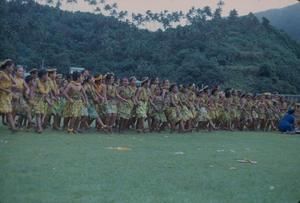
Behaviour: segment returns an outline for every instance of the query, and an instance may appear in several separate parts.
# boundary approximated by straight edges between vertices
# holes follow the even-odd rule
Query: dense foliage
[[[261,17],[265,17],[269,20],[272,25],[287,32],[291,37],[299,41],[300,41],[300,3],[296,3],[296,4],[280,9],[274,9],[254,14],[257,16],[261,18]]]
[[[82,66],[101,73],[112,71],[119,76],[129,75],[144,76],[158,76],[182,83],[213,84],[221,84],[226,87],[233,87],[256,91],[278,91],[284,93],[295,93],[300,92],[300,46],[288,36],[272,27],[266,18],[261,22],[252,14],[238,18],[237,11],[232,11],[228,18],[222,18],[218,15],[214,15],[208,20],[204,18],[191,20],[191,24],[183,27],[169,28],[164,31],[160,30],[153,32],[141,29],[112,17],[79,12],[72,13],[48,6],[42,6],[31,1],[21,4],[19,0],[6,3],[0,0],[0,42],[0,59],[13,58],[20,64],[25,64],[28,68],[46,66],[53,66],[66,73],[69,66]]]

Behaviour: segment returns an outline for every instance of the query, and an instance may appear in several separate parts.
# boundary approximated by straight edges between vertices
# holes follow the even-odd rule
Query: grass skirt
[[[10,94],[0,92],[0,113],[11,113],[12,111],[12,95]]]
[[[82,115],[82,111],[84,106],[82,100],[80,99],[76,100],[73,100],[73,102],[67,101],[64,109],[64,117],[81,117]]]
[[[106,106],[106,113],[109,114],[116,114],[118,113],[117,102],[114,100],[108,100]]]
[[[193,114],[192,113],[187,107],[188,106],[183,105],[185,106],[182,106],[181,111],[182,120],[185,121],[187,121],[193,118]]]
[[[123,102],[123,101],[119,103],[118,114],[120,118],[126,119],[130,119],[132,115],[132,111],[134,106],[133,102],[129,100],[128,102]]]
[[[35,114],[47,114],[48,112],[48,104],[43,97],[36,97],[34,100],[34,110]]]
[[[148,108],[148,102],[139,101],[138,105],[136,109],[136,114],[137,118],[147,118]]]
[[[17,93],[15,96],[15,98],[13,98],[12,103],[13,108],[14,112],[17,112],[15,113],[23,115],[30,111],[30,108],[27,102],[24,98],[22,94],[21,93]]]
[[[153,115],[154,119],[160,122],[167,122],[167,120],[166,116],[164,112],[153,112]]]
[[[174,122],[176,123],[182,120],[182,116],[180,112],[177,112],[177,111],[176,107],[169,107],[167,110],[167,116],[169,117],[167,117],[170,122]]]
[[[198,112],[197,117],[197,121],[200,122],[205,122],[209,120],[210,118],[206,108],[202,107],[201,107]]]

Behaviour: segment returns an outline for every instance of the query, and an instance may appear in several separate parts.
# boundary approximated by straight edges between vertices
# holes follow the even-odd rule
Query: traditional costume
[[[137,118],[147,118],[148,108],[149,96],[148,89],[144,87],[141,87],[140,95],[139,95],[137,108],[136,109],[136,114]]]
[[[118,114],[120,118],[126,119],[130,119],[132,115],[132,113],[134,106],[133,99],[135,95],[135,90],[133,89],[129,86],[125,87],[123,86],[119,88],[119,95],[123,98],[127,100],[128,101],[120,101],[119,103],[118,110]]]
[[[48,111],[48,101],[46,100],[49,100],[50,87],[48,83],[48,81],[44,81],[38,80],[37,81],[34,98],[34,110],[36,114],[46,114]]]
[[[12,102],[14,110],[15,113],[24,115],[25,113],[30,111],[30,108],[27,101],[26,100],[24,96],[25,86],[25,82],[23,78],[19,78],[17,77],[14,79],[15,83],[15,84],[13,88],[13,98]]]
[[[74,101],[67,101],[66,104],[64,112],[64,117],[72,118],[71,117],[77,118],[82,116],[83,102],[82,98],[81,91],[72,91],[67,95]],[[75,82],[76,81],[71,81],[72,85],[77,86],[81,86],[81,83]]]
[[[106,111],[107,114],[116,114],[118,113],[117,102],[117,90],[116,86],[112,85],[106,85],[106,94],[107,98]]]
[[[11,92],[13,84],[13,80],[10,75],[3,71],[0,71],[0,76],[1,80],[0,85],[0,113],[4,113],[4,114],[13,112],[12,111],[12,92]]]

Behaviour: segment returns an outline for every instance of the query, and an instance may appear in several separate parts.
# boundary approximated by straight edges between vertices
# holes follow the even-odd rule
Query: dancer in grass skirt
[[[180,101],[178,94],[178,88],[176,84],[174,84],[170,86],[170,95],[169,93],[170,105],[168,111],[168,121],[170,122],[171,128],[171,132],[175,132],[177,124],[179,124],[179,132],[185,131],[184,130],[184,124],[182,118],[181,110]]]
[[[106,126],[102,121],[96,109],[96,104],[102,101],[103,99],[103,97],[97,93],[94,80],[95,79],[90,76],[87,76],[85,81],[83,87],[87,96],[88,101],[87,110],[89,120],[88,123],[89,127],[93,121],[94,120],[96,120],[96,127],[99,129],[105,128]]]
[[[150,95],[149,84],[149,79],[145,77],[141,84],[141,86],[142,87],[138,88],[136,95],[137,106],[136,110],[137,124],[137,132],[145,132],[144,122],[147,117],[148,110],[149,104]]]
[[[106,96],[107,100],[106,109],[106,121],[105,123],[108,127],[109,132],[113,133],[113,126],[115,125],[117,117],[118,109],[117,105],[118,101],[123,102],[128,102],[127,100],[120,96],[117,90],[117,86],[114,83],[114,75],[112,74],[108,74],[105,79],[106,79]]]
[[[48,110],[49,106],[52,106],[52,102],[50,99],[50,87],[48,81],[48,74],[46,70],[40,70],[38,73],[38,78],[35,89],[34,96],[34,108],[36,119],[36,130],[39,134],[43,132],[43,127],[46,115],[47,115]]]
[[[14,81],[15,79],[15,84],[13,87],[13,99],[12,101],[13,105],[13,109],[14,115],[18,115],[19,116],[18,121],[18,126],[21,127],[27,123],[27,128],[31,128],[32,120],[31,108],[30,107],[28,103],[28,101],[30,90],[24,79],[24,70],[22,66],[17,66]]]
[[[68,127],[68,133],[74,134],[78,132],[79,130],[79,126],[80,120],[82,113],[83,105],[87,105],[87,102],[85,93],[83,88],[81,84],[81,80],[80,73],[76,72],[75,71],[72,75],[72,80],[67,86],[63,93],[67,101],[66,104],[65,116],[69,117],[70,121]]]
[[[127,100],[125,101],[121,101],[119,102],[118,111],[118,115],[120,120],[119,125],[119,131],[122,132],[126,129],[130,128],[129,127],[129,121],[132,115],[132,113],[134,106],[135,89],[134,89],[129,86],[129,82],[127,78],[124,78],[123,77],[121,86],[118,88],[118,92],[121,97]]]
[[[154,94],[151,103],[151,105],[153,109],[153,120],[151,128],[151,132],[152,131],[158,132],[162,130],[165,125],[166,127],[167,121],[167,117],[166,119],[165,111],[166,105],[164,96],[163,96],[161,88],[158,86],[153,90],[154,92]]]
[[[180,109],[182,117],[182,121],[184,124],[184,131],[191,131],[192,129],[193,112],[191,111],[192,107],[190,103],[189,92],[188,88],[185,86],[183,86],[179,94],[180,104]]]
[[[179,93],[176,85],[170,86],[169,80],[163,80],[160,85],[159,78],[152,80],[150,87],[148,78],[141,81],[141,87],[137,89],[136,77],[121,80],[116,78],[113,74],[109,73],[104,77],[98,74],[95,78],[89,77],[89,71],[83,71],[82,74],[74,73],[72,77],[67,75],[66,78],[58,77],[55,69],[37,71],[35,68],[29,71],[30,75],[24,80],[23,68],[21,66],[14,70],[14,63],[10,60],[6,60],[1,64],[0,77],[0,112],[3,117],[2,122],[9,125],[10,129],[15,130],[15,120],[18,121],[18,126],[23,126],[27,119],[29,128],[34,114],[35,114],[37,132],[41,133],[47,125],[52,125],[53,129],[59,130],[61,117],[65,116],[64,125],[71,134],[91,126],[92,122],[96,120],[96,125],[99,129],[105,126],[102,121],[108,124],[110,133],[116,126],[121,133],[131,127],[136,128],[138,132],[145,132],[144,122],[147,121],[150,129],[157,132],[162,130],[166,127],[170,127],[172,131],[184,132],[198,129],[243,130],[254,130],[275,131],[280,119],[289,107],[295,106],[296,100],[294,103],[276,94],[267,93],[254,95],[238,90],[226,89],[222,91],[217,85],[211,89],[202,85],[198,87],[193,84],[186,86],[181,84]]]
[[[13,118],[12,111],[13,111],[12,106],[12,88],[14,84],[15,86],[15,82],[12,76],[13,71],[15,65],[13,61],[9,59],[7,59],[0,64],[0,113],[4,115],[3,118],[6,118],[8,122],[10,130],[14,132],[16,131],[15,122]]]
[[[106,90],[105,77],[99,74],[98,74],[94,76],[95,87],[96,91],[99,96],[101,96],[102,99],[98,102],[95,105],[96,110],[101,119],[104,121],[106,120],[106,116],[107,112],[106,109],[107,101]]]
[[[137,90],[136,81],[137,81],[136,77],[133,76],[129,78],[129,85],[130,93],[131,91],[133,95],[132,97],[133,107],[132,109],[130,118],[128,122],[128,128],[130,128],[130,127],[134,129],[136,128],[135,123],[136,125],[136,112],[138,101],[137,103],[136,96],[135,97]]]
[[[60,122],[60,112],[61,108],[59,87],[56,80],[57,78],[57,70],[55,69],[47,69],[48,75],[48,81],[50,89],[50,93],[53,105],[48,109],[47,123],[48,121],[47,125],[50,125],[51,121],[51,117],[53,116],[53,121],[52,128],[55,130],[59,130]]]
[[[63,110],[62,114],[63,120],[63,129],[67,131],[68,129],[69,124],[71,117],[70,119],[68,111],[68,106],[66,105],[67,101],[64,95],[64,92],[69,83],[71,83],[72,79],[72,74],[67,74],[65,78],[61,84],[60,89],[60,93],[62,94],[62,98],[64,102]]]

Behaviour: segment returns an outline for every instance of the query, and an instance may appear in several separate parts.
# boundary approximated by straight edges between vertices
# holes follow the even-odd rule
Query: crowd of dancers
[[[113,73],[91,75],[90,71],[75,72],[65,76],[58,74],[56,69],[33,69],[29,71],[29,75],[24,78],[24,70],[22,66],[16,66],[13,60],[7,59],[0,64],[0,112],[2,116],[2,123],[8,126],[12,132],[33,129],[38,133],[42,133],[47,127],[56,130],[63,130],[72,134],[84,132],[92,128],[108,133],[135,130],[139,132],[159,132],[167,130],[174,132],[188,132],[202,130],[254,130],[269,131],[276,130],[280,119],[290,107],[298,106],[288,101],[276,94],[266,93],[254,95],[250,93],[229,89],[223,91],[218,87],[199,87],[193,84],[185,85],[177,85],[165,80],[160,81],[159,78],[150,79],[145,77],[140,82],[134,77],[117,79]]]

